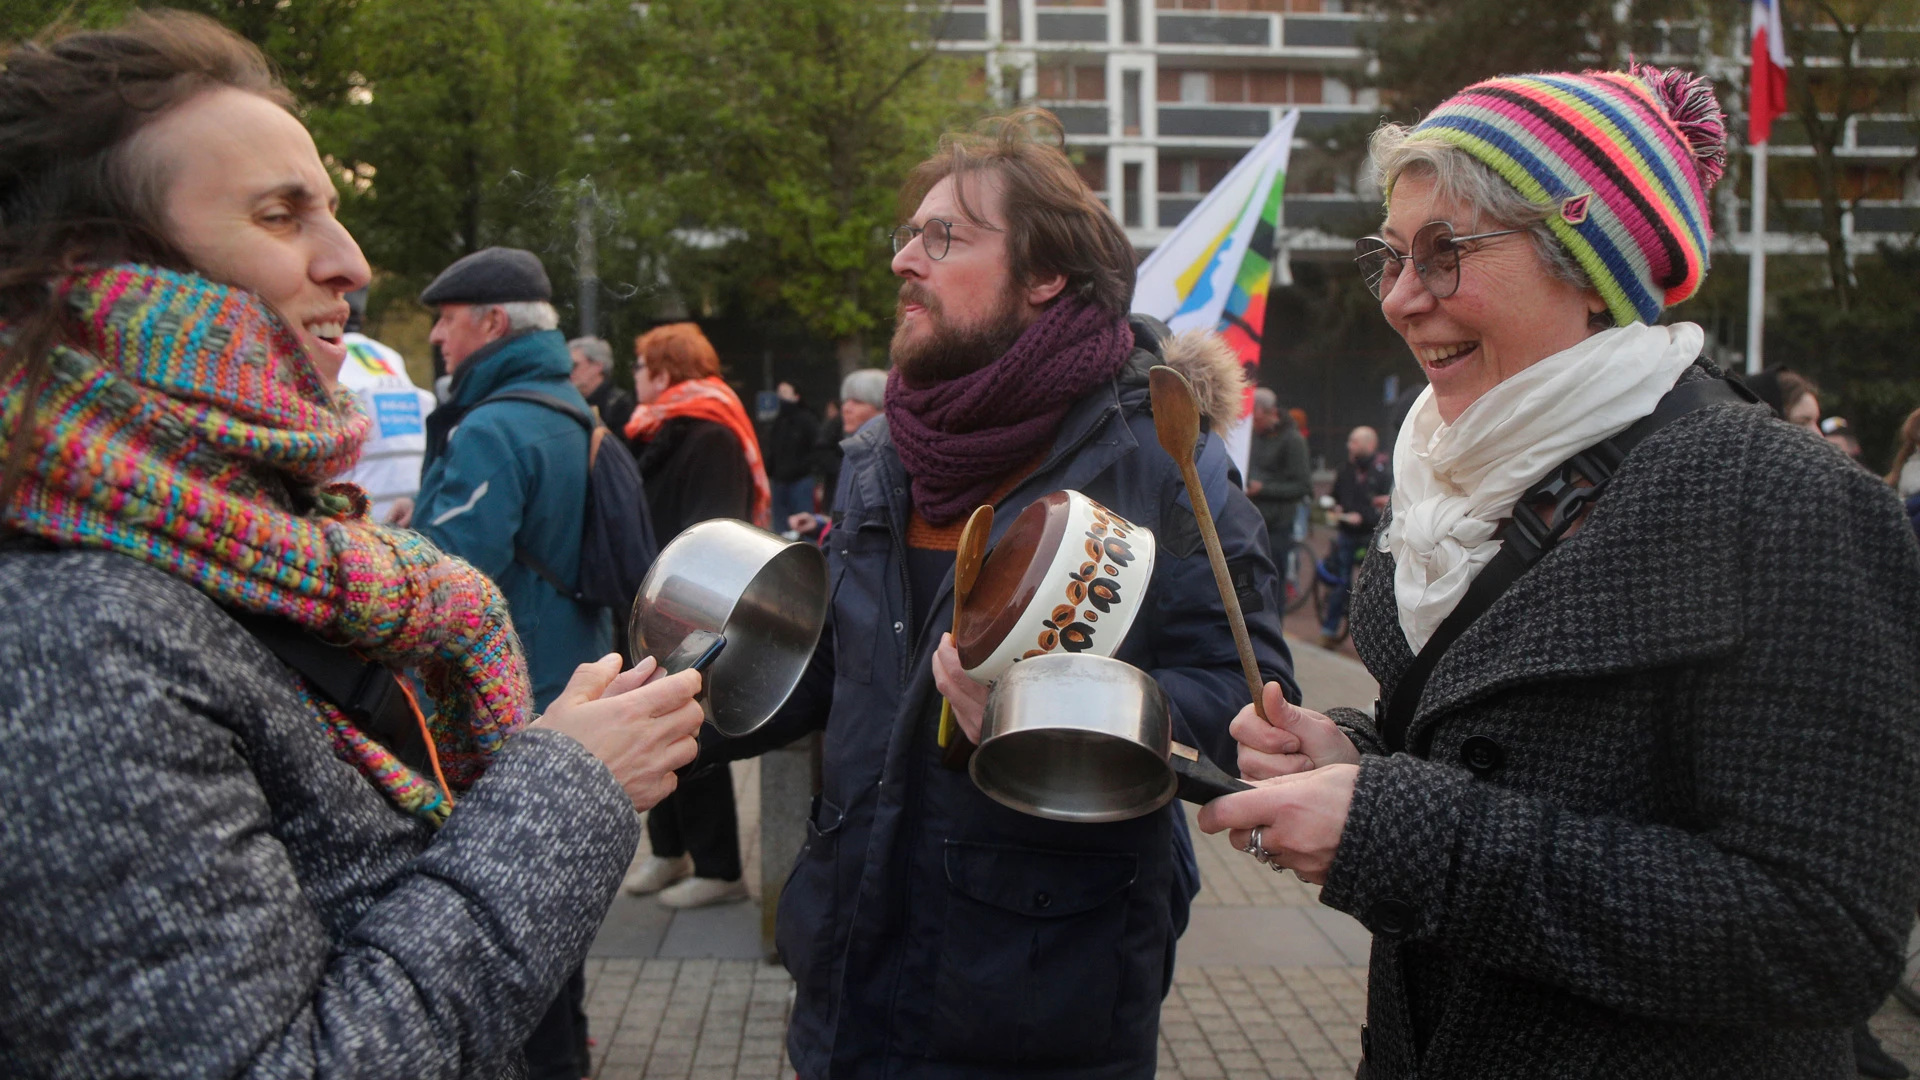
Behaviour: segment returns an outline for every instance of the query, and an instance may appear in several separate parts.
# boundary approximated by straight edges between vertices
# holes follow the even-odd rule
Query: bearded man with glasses
[[[1236,419],[1244,382],[1234,356],[1212,335],[1169,337],[1161,324],[1128,316],[1136,257],[1118,224],[1071,167],[1052,115],[1035,110],[991,121],[974,134],[953,136],[909,178],[891,266],[902,280],[884,413],[847,441],[828,549],[834,592],[831,620],[811,670],[782,713],[756,735],[706,749],[740,757],[824,727],[821,787],[805,846],[778,902],[778,950],[798,985],[787,1045],[800,1077],[979,1077],[1039,1073],[1063,1079],[1153,1076],[1159,1012],[1198,877],[1182,811],[1172,806],[1130,821],[1080,825],[1025,816],[990,800],[967,777],[963,753],[943,754],[937,735],[943,695],[952,701],[962,733],[949,749],[977,739],[986,690],[963,675],[950,635],[955,550],[963,522],[978,505],[994,504],[996,542],[1028,504],[1059,489],[1077,489],[1157,535],[1159,547],[1144,611],[1116,655],[1155,676],[1172,700],[1175,737],[1231,764],[1225,720],[1249,699],[1226,618],[1175,464],[1156,442],[1146,375],[1159,362],[1185,370],[1215,424]],[[1198,446],[1198,469],[1242,598],[1261,671],[1297,697],[1278,619],[1280,598],[1262,517],[1232,481],[1222,441],[1209,431]]]

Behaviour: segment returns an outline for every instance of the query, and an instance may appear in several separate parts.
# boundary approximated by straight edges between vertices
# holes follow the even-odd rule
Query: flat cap
[[[538,256],[527,250],[502,247],[488,247],[459,259],[442,272],[420,295],[422,304],[485,304],[551,300],[552,292],[550,281]]]

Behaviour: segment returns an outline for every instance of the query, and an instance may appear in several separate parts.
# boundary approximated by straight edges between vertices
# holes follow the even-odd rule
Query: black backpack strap
[[[283,618],[227,608],[227,613],[281,661],[304,678],[314,690],[345,713],[354,724],[422,775],[433,776],[433,764],[418,722],[397,681],[399,677],[382,664],[362,658],[350,648],[326,642],[307,629]]]
[[[475,408],[492,402],[512,400],[536,404],[567,416],[583,427],[588,432],[590,441],[589,470],[592,466],[595,429],[599,426],[597,416],[589,411],[581,410],[556,397],[536,391],[520,389],[506,389],[490,395],[474,406]],[[587,603],[578,588],[567,584],[553,569],[516,542],[514,549],[514,559],[526,566],[561,595],[580,603]]]
[[[1381,738],[1390,753],[1408,749],[1406,738],[1429,678],[1449,646],[1516,581],[1560,541],[1574,522],[1600,497],[1629,452],[1654,433],[1687,413],[1712,405],[1758,401],[1750,390],[1732,379],[1696,379],[1676,386],[1661,398],[1653,412],[1616,435],[1574,455],[1525,492],[1515,504],[1513,515],[1501,529],[1501,549],[1474,579],[1461,601],[1441,624],[1396,684],[1391,700],[1376,702],[1376,721]],[[1543,514],[1539,508],[1551,503],[1550,512]]]
[[[473,408],[494,402],[511,400],[536,404],[567,416],[590,432],[597,426],[597,418],[589,411],[580,409],[561,399],[538,391],[519,389],[507,389],[492,394],[478,402]]]

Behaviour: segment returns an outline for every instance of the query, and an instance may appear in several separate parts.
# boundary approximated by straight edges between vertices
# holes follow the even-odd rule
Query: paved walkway
[[[1317,902],[1317,888],[1263,868],[1220,838],[1195,831],[1203,887],[1180,945],[1174,987],[1163,1007],[1158,1072],[1161,1080],[1261,1079],[1349,1080],[1358,1061],[1369,935],[1356,921]],[[649,898],[619,897],[605,922],[588,961],[588,1010],[595,1039],[594,1076],[602,1080],[661,1078],[792,1080],[783,1040],[793,985],[784,971],[761,957],[757,764],[749,761],[734,765],[751,902],[675,914]],[[1377,690],[1363,668],[1347,657],[1293,641],[1297,671],[1310,707],[1370,703]],[[1920,1072],[1920,1019],[1891,1001],[1872,1022],[1890,1052]]]

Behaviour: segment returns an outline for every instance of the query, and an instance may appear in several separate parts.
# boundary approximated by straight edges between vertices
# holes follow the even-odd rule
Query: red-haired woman
[[[638,403],[626,427],[644,478],[654,533],[663,546],[691,525],[714,518],[736,518],[767,527],[772,496],[755,431],[739,398],[720,376],[720,361],[711,343],[693,322],[658,326],[636,339],[635,389]],[[633,894],[658,893],[662,904],[684,909],[745,899],[732,781],[726,768],[690,778],[647,816],[651,854],[626,877],[625,888]]]

